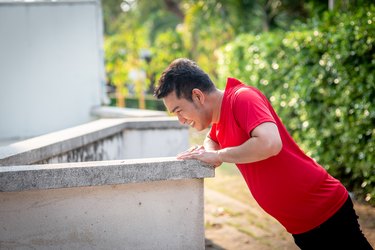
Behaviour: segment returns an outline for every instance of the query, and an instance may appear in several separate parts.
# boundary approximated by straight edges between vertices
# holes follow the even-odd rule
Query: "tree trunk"
[[[328,0],[328,6],[330,11],[332,11],[334,7],[334,0]]]
[[[180,8],[178,4],[178,3],[173,0],[164,0],[164,2],[167,8],[167,10],[173,13],[179,18],[182,20],[184,20],[184,14]]]

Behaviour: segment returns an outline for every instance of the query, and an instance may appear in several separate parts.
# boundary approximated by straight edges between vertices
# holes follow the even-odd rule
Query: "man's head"
[[[173,90],[178,98],[184,98],[192,102],[192,91],[195,87],[203,92],[208,93],[215,90],[215,86],[207,74],[203,70],[199,68],[197,64],[191,60],[184,58],[180,58],[173,61],[166,69],[162,74],[159,80],[159,85],[154,94],[158,99],[168,96]]]
[[[159,99],[163,99],[165,105],[169,112],[176,114],[181,124],[187,124],[198,130],[202,130],[206,128],[211,124],[212,118],[212,108],[209,101],[209,94],[215,92],[216,88],[207,74],[192,61],[188,59],[182,58],[172,62],[163,73],[159,81],[159,85],[155,91],[154,95]]]

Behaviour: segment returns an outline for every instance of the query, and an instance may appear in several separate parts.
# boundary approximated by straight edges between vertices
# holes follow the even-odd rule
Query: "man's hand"
[[[219,156],[218,151],[216,151],[212,150],[208,151],[202,146],[195,146],[186,151],[181,153],[177,155],[177,159],[183,159],[181,160],[190,159],[195,159],[201,161],[210,165],[216,167],[220,166],[222,163]]]

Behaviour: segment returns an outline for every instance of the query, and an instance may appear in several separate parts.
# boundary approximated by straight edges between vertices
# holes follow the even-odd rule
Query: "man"
[[[203,145],[178,155],[178,159],[196,159],[217,167],[224,162],[235,163],[239,169],[258,204],[268,213],[279,221],[293,236],[296,244],[302,249],[372,249],[360,229],[352,202],[345,187],[337,180],[328,174],[326,170],[305,154],[293,140],[265,96],[256,88],[244,85],[240,81],[233,78],[228,78],[226,88],[224,92],[217,89],[207,74],[203,71],[191,60],[182,58],[173,61],[163,73],[159,81],[159,85],[155,92],[155,96],[162,99],[169,112],[177,115],[180,123],[189,125],[199,131],[211,127]]]

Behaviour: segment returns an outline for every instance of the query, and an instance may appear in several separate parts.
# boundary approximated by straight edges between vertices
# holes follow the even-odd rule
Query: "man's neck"
[[[211,98],[210,98],[212,110],[212,123],[218,123],[220,119],[220,115],[222,102],[223,98],[224,92],[218,89],[216,89],[216,91],[211,94]]]

